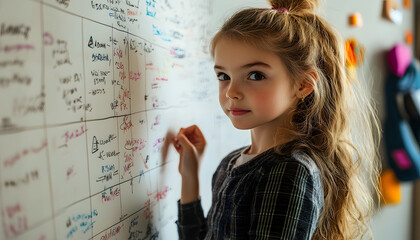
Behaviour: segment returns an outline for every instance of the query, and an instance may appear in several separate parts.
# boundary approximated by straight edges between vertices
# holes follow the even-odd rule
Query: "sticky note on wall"
[[[396,204],[400,202],[401,200],[401,194],[400,183],[398,179],[396,178],[395,174],[392,170],[388,169],[381,173],[380,178],[380,185],[379,185],[381,193],[382,199],[382,203],[386,205],[389,204]]]
[[[413,45],[413,32],[411,30],[407,30],[405,34],[405,42],[409,45],[411,45],[409,46]]]
[[[407,9],[411,9],[411,0],[404,0],[404,7]]]
[[[362,27],[363,25],[362,15],[359,13],[357,12],[349,16],[349,23],[351,26],[358,27]]]
[[[346,56],[346,66],[352,68],[356,68],[354,67],[358,66],[363,63],[364,54],[365,50],[365,47],[360,44],[359,41],[354,38],[349,38],[351,39],[346,40],[345,44]]]
[[[390,0],[384,0],[383,11],[383,17],[397,24],[401,24],[403,19],[403,17],[402,12],[398,9],[398,5],[394,2]]]

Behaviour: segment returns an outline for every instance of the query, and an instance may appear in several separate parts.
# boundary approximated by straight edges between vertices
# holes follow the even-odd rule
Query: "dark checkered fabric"
[[[211,208],[205,218],[200,200],[182,205],[178,202],[178,218],[176,222],[180,239],[300,239],[310,239],[316,228],[323,205],[323,193],[321,179],[319,170],[311,158],[301,152],[295,152],[289,156],[283,156],[276,154],[272,148],[258,155],[248,162],[233,169],[234,164],[245,146],[228,154],[221,162],[213,176],[212,183],[213,194]]]

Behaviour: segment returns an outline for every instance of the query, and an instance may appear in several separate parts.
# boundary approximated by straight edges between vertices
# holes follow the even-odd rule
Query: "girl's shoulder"
[[[306,153],[300,150],[295,150],[290,153],[292,154],[285,155],[281,155],[275,152],[274,148],[271,148],[262,153],[257,155],[247,164],[249,169],[253,169],[263,174],[269,171],[274,167],[278,165],[285,165],[285,164],[290,166],[295,165],[299,165],[306,169],[308,174],[314,177],[320,178],[320,171],[317,165],[313,159]],[[230,164],[232,164],[233,160],[239,157],[244,149],[249,146],[243,146],[232,151],[225,156],[222,160],[219,165],[219,169],[228,169]]]
[[[319,168],[313,159],[308,154],[304,152],[299,150],[296,150],[291,153],[291,159],[300,163],[304,165],[311,175],[318,174],[320,174],[320,170]]]
[[[306,179],[306,186],[311,189],[310,193],[312,194],[311,198],[314,205],[316,209],[316,217],[318,220],[323,207],[324,199],[324,195],[321,172],[319,168],[315,162],[310,155],[302,151],[298,150],[293,150],[290,154],[286,155],[281,155],[273,152],[267,156],[267,160],[263,162],[260,169],[260,173],[264,174],[263,178],[270,179],[270,175],[275,175],[281,172],[286,176],[290,177],[293,179]],[[276,171],[273,169],[281,169],[281,171]],[[290,174],[294,174],[292,178]]]
[[[289,154],[285,155],[281,155],[277,153],[272,149],[263,156],[258,161],[258,166],[257,171],[262,175],[273,174],[273,169],[284,169],[282,170],[285,174],[289,174],[292,172],[299,172],[302,176],[305,175],[313,185],[313,187],[319,191],[319,201],[322,202],[323,194],[322,189],[322,179],[321,172],[318,166],[315,162],[310,155],[300,150],[294,150]],[[300,171],[296,171],[296,169],[300,169]]]

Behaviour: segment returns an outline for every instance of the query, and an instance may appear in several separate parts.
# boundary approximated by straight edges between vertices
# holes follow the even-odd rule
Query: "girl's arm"
[[[199,192],[199,169],[203,153],[206,145],[206,141],[200,129],[195,124],[185,129],[182,127],[177,136],[172,139],[173,144],[175,148],[180,155],[179,170],[182,177],[181,198],[178,202],[178,221],[177,221],[179,237],[181,239],[204,239],[207,229],[206,220],[204,216],[201,204]]]

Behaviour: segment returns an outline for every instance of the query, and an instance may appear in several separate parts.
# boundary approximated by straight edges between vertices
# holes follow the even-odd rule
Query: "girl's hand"
[[[176,136],[172,138],[172,142],[175,148],[180,155],[179,170],[182,177],[191,178],[196,178],[198,175],[203,152],[205,151],[206,141],[201,131],[197,125],[193,125],[186,128],[181,128],[179,132]]]

